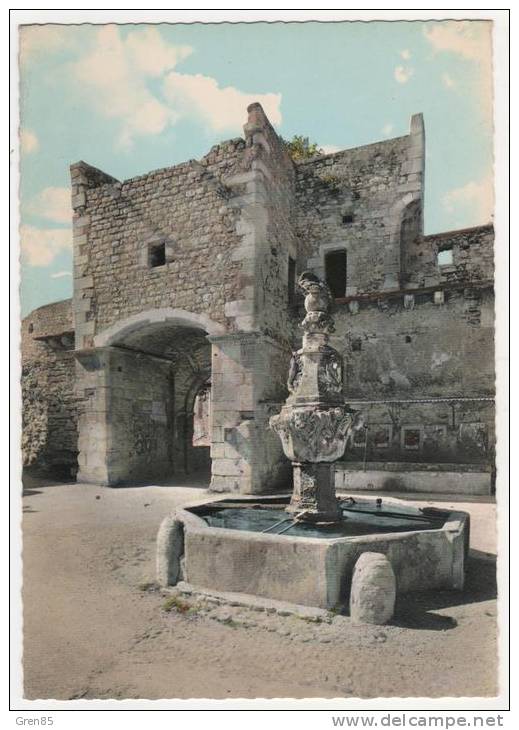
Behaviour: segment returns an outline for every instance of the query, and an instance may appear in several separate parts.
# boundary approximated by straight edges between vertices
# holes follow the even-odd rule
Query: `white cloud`
[[[130,147],[138,136],[159,134],[182,118],[196,118],[216,132],[240,131],[246,117],[246,106],[252,102],[259,100],[273,124],[281,123],[280,103],[282,95],[245,93],[233,87],[220,87],[215,79],[204,75],[181,74],[175,71],[176,65],[194,51],[190,46],[174,46],[166,43],[156,27],[133,31],[123,40],[116,25],[103,26],[97,33],[95,42],[80,59],[69,66],[74,81],[81,93],[100,115],[120,121],[120,127],[117,142],[121,147]],[[154,91],[149,84],[150,80],[155,80]]]
[[[65,26],[46,24],[44,25],[37,25],[21,26],[19,38],[20,58],[21,63],[24,64],[31,60],[40,56],[50,54],[72,46],[74,41],[73,35],[73,31]]]
[[[39,141],[35,133],[30,130],[26,129],[20,129],[20,145],[22,153],[27,154],[37,151],[39,148]]]
[[[48,187],[43,190],[37,195],[25,206],[25,210],[29,213],[57,223],[66,223],[70,224],[72,218],[71,195],[69,188],[53,187]]]
[[[43,229],[27,225],[21,225],[20,230],[21,253],[24,259],[29,265],[41,267],[48,266],[55,258],[58,255],[64,251],[70,250],[72,246],[72,235],[70,229]]]
[[[344,148],[334,145],[322,145],[321,147],[325,154],[332,154],[340,151]]]
[[[384,126],[381,131],[383,135],[387,137],[391,135],[394,129],[393,124],[388,122]]]
[[[398,83],[404,84],[408,82],[411,77],[414,73],[413,69],[409,67],[397,66],[394,71],[394,77]]]
[[[156,77],[173,68],[181,61],[188,57],[194,50],[189,46],[172,46],[165,42],[157,29],[149,27],[143,30],[130,33],[124,44],[127,53],[131,62],[144,74],[152,77]]]
[[[55,279],[67,277],[71,277],[72,276],[72,272],[68,271],[58,271],[60,272],[53,273],[49,276],[54,279]]]
[[[467,59],[483,61],[490,55],[491,33],[491,24],[471,21],[445,21],[429,25],[425,25],[423,29],[424,35],[435,51],[440,52],[449,52],[457,54]]]
[[[403,49],[405,50],[400,51],[400,56],[405,60],[409,60],[411,57],[411,52],[407,49]]]
[[[442,82],[447,88],[451,89],[456,87],[456,81],[446,72],[442,74]]]
[[[449,213],[458,213],[468,216],[473,221],[472,225],[478,225],[487,223],[491,221],[493,216],[494,202],[494,195],[492,174],[489,174],[479,181],[471,181],[463,186],[448,191],[444,196],[442,201],[445,208]]]
[[[270,93],[264,94],[253,94],[245,93],[231,86],[221,88],[215,79],[200,74],[190,75],[171,72],[167,76],[164,82],[164,92],[166,98],[176,113],[182,116],[193,116],[203,119],[215,132],[234,132],[240,131],[243,125],[247,105],[259,101],[272,124],[279,125],[282,119],[280,110],[281,94]]]
[[[146,76],[155,77],[173,66],[192,51],[187,47],[173,47],[165,44],[157,29],[153,28],[133,32],[123,41],[116,26],[109,25],[101,28],[97,33],[96,42],[83,58],[71,65],[73,78],[81,85],[81,92],[103,117],[119,119],[121,126],[118,142],[123,147],[131,146],[136,136],[161,133],[174,119],[172,111],[152,94],[146,83]]]
[[[423,26],[423,33],[435,53],[450,53],[477,64],[477,72],[476,79],[473,84],[479,107],[487,124],[491,124],[493,112],[492,75],[492,46],[491,23],[487,21],[445,21],[441,23],[427,24]],[[447,83],[442,79],[448,88],[453,88]]]

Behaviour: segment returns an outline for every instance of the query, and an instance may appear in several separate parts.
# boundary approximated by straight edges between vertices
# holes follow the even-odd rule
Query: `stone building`
[[[74,299],[36,309],[23,322],[24,453],[27,464],[76,471],[78,480],[112,485],[168,479],[173,475],[206,470],[212,489],[251,493],[269,492],[286,486],[289,470],[276,435],[268,429],[268,420],[286,398],[286,378],[291,350],[299,344],[302,299],[295,287],[297,274],[306,269],[326,278],[335,298],[333,346],[345,356],[345,395],[352,406],[364,412],[367,428],[357,432],[351,448],[337,468],[338,484],[408,488],[410,481],[444,491],[488,492],[494,457],[494,387],[493,226],[423,236],[425,134],[422,115],[412,116],[409,135],[294,163],[258,103],[250,106],[243,137],[220,143],[204,157],[121,182],[81,161],[71,166],[74,249]]]

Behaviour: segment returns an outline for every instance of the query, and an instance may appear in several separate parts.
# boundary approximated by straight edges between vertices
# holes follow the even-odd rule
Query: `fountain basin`
[[[341,607],[348,602],[353,569],[358,558],[363,552],[378,552],[387,556],[395,573],[398,592],[437,589],[462,589],[469,532],[469,515],[463,512],[413,508],[401,500],[385,499],[382,508],[377,507],[376,499],[356,499],[355,503],[342,499],[346,520],[339,525],[325,526],[302,524],[289,528],[291,517],[284,512],[290,498],[252,498],[234,499],[224,498],[177,510],[162,522],[157,541],[157,561],[158,579],[163,584],[174,585],[179,579],[206,590],[254,595],[302,605],[331,609]]]

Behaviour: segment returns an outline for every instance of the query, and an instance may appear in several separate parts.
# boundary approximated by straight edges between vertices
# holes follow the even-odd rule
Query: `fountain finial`
[[[301,325],[306,334],[329,334],[335,331],[333,318],[330,313],[333,299],[331,292],[327,284],[319,279],[313,272],[307,271],[303,271],[298,280],[298,286],[305,294],[304,304],[306,315]]]

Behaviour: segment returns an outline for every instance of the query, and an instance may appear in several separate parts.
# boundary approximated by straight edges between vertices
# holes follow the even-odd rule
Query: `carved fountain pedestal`
[[[302,348],[293,354],[290,367],[288,386],[290,393],[280,413],[270,419],[270,425],[280,437],[285,454],[293,463],[294,484],[292,498],[286,511],[298,514],[298,519],[319,522],[335,522],[342,518],[335,492],[333,462],[342,457],[358,414],[345,404],[343,394],[343,364],[341,355],[328,344],[329,336],[334,330],[333,319],[330,314],[331,296],[328,287],[310,272],[305,272],[299,277],[298,286],[305,292],[305,305],[306,315],[302,325],[304,331]]]

